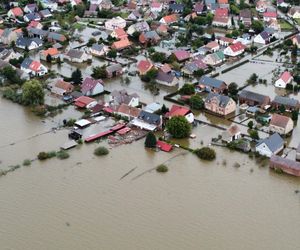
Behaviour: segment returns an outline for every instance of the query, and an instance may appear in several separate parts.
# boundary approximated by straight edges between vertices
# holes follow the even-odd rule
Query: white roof
[[[132,125],[133,125],[142,129],[144,129],[150,131],[154,131],[157,127],[157,126],[152,124],[146,123],[141,120],[137,118],[132,121]]]
[[[77,121],[76,120],[75,125],[76,125],[80,127],[84,127],[91,124],[91,122],[85,119],[82,119]]]

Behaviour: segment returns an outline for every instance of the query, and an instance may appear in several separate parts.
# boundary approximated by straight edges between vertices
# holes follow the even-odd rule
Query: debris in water
[[[241,165],[240,164],[236,162],[233,166],[236,168],[239,168]]]
[[[69,228],[70,224],[69,222],[68,222],[66,222],[66,226],[68,226]]]
[[[299,190],[295,190],[295,193],[298,194],[299,192]]]
[[[250,170],[250,171],[252,174],[254,170],[253,169],[252,167]]]

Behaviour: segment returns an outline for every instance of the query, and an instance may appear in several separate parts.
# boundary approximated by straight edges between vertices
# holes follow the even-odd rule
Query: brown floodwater
[[[154,152],[143,149],[143,140],[129,145],[112,148],[109,155],[98,159],[92,152],[99,144],[85,144],[70,150],[70,158],[66,160],[51,159],[44,162],[34,161],[30,167],[22,167],[0,178],[0,233],[1,249],[27,250],[46,250],[119,249],[177,249],[299,249],[300,237],[300,195],[294,192],[300,188],[300,180],[286,175],[279,175],[271,171],[266,167],[260,167],[246,155],[216,147],[217,159],[210,163],[201,161],[191,154],[176,148],[172,153]],[[57,150],[66,141],[68,130],[63,130],[54,132],[50,129],[58,125],[63,117],[76,113],[72,106],[56,117],[43,120],[31,114],[29,110],[0,98],[0,151],[1,169],[6,169],[9,165],[21,164],[25,158],[34,159],[39,151]],[[193,132],[197,135],[196,139],[183,142],[192,147],[199,147],[202,141],[206,146],[212,136],[217,136],[221,130],[203,125],[198,125]],[[169,168],[169,173],[160,174],[155,171],[141,173],[165,162]],[[213,121],[212,116],[199,114],[199,118]],[[227,122],[218,122],[223,126],[230,126]],[[232,167],[237,162],[241,164],[239,168]],[[133,169],[124,179],[120,178]]]

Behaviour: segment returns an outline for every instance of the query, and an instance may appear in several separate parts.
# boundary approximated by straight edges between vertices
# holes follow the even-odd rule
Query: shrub
[[[94,150],[94,154],[97,156],[101,156],[109,154],[109,150],[106,148],[102,146],[100,147],[99,147]]]
[[[191,131],[191,126],[185,117],[181,116],[177,116],[173,117],[167,122],[166,127],[168,132],[175,138],[184,138],[188,137]]]
[[[156,147],[157,140],[155,135],[151,132],[149,132],[146,137],[145,142],[145,147],[149,148],[153,148]]]
[[[62,159],[60,160],[66,159],[70,157],[69,153],[64,150],[60,150],[62,151],[57,152],[56,156],[58,157],[56,158]]]
[[[200,148],[202,149],[196,149],[194,152],[199,158],[205,160],[209,160],[211,161],[215,159],[216,158],[216,154],[215,150],[211,149],[213,148],[205,147]]]
[[[160,164],[160,165],[156,167],[156,171],[162,173],[168,172],[168,167],[166,165],[162,164]]]
[[[27,159],[26,158],[23,162],[23,166],[30,166],[31,164],[31,160]]]
[[[44,160],[48,159],[48,154],[45,152],[40,152],[37,157],[38,157],[39,160]]]

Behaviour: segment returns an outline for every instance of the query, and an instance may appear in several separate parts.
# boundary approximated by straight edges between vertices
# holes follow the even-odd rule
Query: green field
[[[291,24],[284,20],[279,20],[279,24],[282,30],[293,30],[293,26]]]

